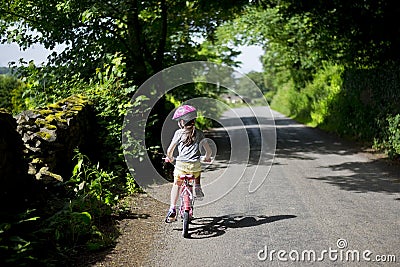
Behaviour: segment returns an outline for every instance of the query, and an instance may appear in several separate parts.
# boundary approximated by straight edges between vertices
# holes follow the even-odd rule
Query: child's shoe
[[[200,185],[195,185],[195,196],[197,200],[202,200],[202,199],[204,196],[204,194]]]
[[[176,217],[176,209],[174,208],[170,208],[167,214],[165,221],[166,223],[170,223],[175,221],[177,220]]]

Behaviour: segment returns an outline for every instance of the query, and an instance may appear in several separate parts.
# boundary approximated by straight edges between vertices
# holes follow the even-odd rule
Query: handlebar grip
[[[163,159],[165,163],[172,163],[172,161],[167,157],[163,157],[165,158],[161,158]]]
[[[200,162],[207,163],[211,163],[213,159],[211,156],[207,161],[205,158],[205,156],[202,156],[200,160],[202,161]]]

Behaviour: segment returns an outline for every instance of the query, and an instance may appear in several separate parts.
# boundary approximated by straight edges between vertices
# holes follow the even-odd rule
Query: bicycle
[[[182,236],[185,238],[189,237],[189,227],[190,221],[193,217],[194,203],[196,198],[193,193],[194,183],[195,185],[195,179],[194,175],[190,174],[186,174],[179,176],[182,181],[182,185],[180,187],[180,199],[179,214],[182,219],[183,226],[182,231]],[[164,158],[165,162],[171,163],[168,158]],[[203,162],[210,163],[211,159],[208,161],[203,160]],[[176,220],[177,214],[175,220]]]
[[[193,175],[189,174],[185,174],[187,175],[181,175],[180,178],[183,181],[181,187],[181,192],[180,197],[181,201],[179,209],[179,213],[182,219],[183,225],[182,232],[182,236],[186,239],[189,235],[188,230],[189,232],[189,227],[190,221],[193,217],[193,210],[195,198],[193,194],[193,188],[195,179]]]

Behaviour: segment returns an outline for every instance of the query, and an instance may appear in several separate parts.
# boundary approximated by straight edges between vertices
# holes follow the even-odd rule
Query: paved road
[[[230,162],[233,152],[227,135],[229,132],[231,140],[241,136],[243,132],[232,126],[225,129],[217,129],[209,136],[216,141],[218,148],[217,160],[204,174],[205,203],[216,195],[217,186],[221,189],[219,182],[230,177],[233,182],[245,170],[242,178],[230,192],[217,201],[201,206],[201,202],[196,202],[195,219],[191,225],[190,239],[181,238],[181,222],[162,225],[162,230],[152,252],[149,256],[148,266],[178,266],[182,265],[197,266],[279,266],[311,264],[340,266],[349,264],[346,259],[357,261],[358,254],[361,262],[355,262],[349,265],[373,265],[376,256],[395,255],[398,265],[400,261],[400,177],[399,166],[390,166],[361,151],[354,145],[315,129],[304,126],[277,113],[274,113],[277,135],[277,148],[272,167],[265,181],[255,193],[248,193],[254,171],[268,173],[271,160],[268,150],[262,158],[262,154],[270,148],[266,146],[260,151],[261,140],[263,131],[270,133],[270,127],[258,127],[245,109],[236,109],[237,114],[241,115],[250,139],[250,159],[247,164],[240,159]],[[224,121],[229,122],[231,114],[225,114]],[[241,150],[247,147],[247,142],[243,139]],[[385,263],[384,266],[396,265],[394,263]],[[371,260],[371,262],[364,261],[363,256]]]

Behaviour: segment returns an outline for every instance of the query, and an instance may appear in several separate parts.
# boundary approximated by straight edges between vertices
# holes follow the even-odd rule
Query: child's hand
[[[172,163],[174,160],[173,156],[172,158],[166,157],[165,156],[164,161],[168,163]]]
[[[204,163],[209,163],[213,160],[211,158],[207,158],[204,156],[202,156],[201,159]]]

